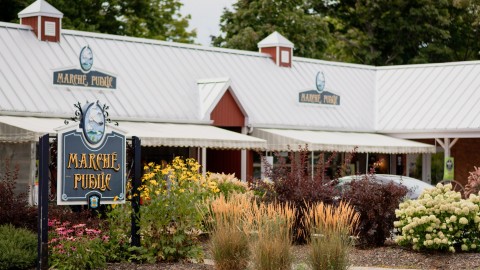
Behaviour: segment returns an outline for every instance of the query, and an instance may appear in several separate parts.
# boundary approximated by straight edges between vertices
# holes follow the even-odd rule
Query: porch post
[[[206,147],[202,147],[202,174],[205,178],[206,174],[207,158],[207,151]]]

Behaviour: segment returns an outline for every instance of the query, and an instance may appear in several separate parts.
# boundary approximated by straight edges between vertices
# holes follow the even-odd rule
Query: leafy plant
[[[475,170],[471,172],[469,172],[468,181],[467,185],[465,185],[464,193],[466,198],[467,198],[472,194],[478,195],[478,194],[480,190],[480,166],[478,169],[475,165],[474,168]]]
[[[388,183],[381,183],[370,180],[366,177],[359,180],[354,180],[349,183],[345,184],[344,190],[342,195],[343,199],[351,204],[360,215],[360,220],[358,230],[358,239],[357,244],[361,246],[383,246],[387,238],[391,237],[394,226],[395,216],[395,211],[407,193],[408,189],[404,186],[398,185],[392,182]]]
[[[145,171],[142,181],[143,185],[140,188],[143,205],[140,209],[140,234],[143,235],[142,245],[154,255],[157,261],[176,261],[182,259],[194,259],[199,260],[203,259],[203,251],[199,243],[199,236],[203,229],[203,211],[207,211],[207,207],[204,203],[205,199],[213,196],[219,192],[217,184],[213,181],[203,178],[199,172],[200,165],[193,159],[184,160],[178,157],[170,163],[163,166],[150,163],[144,167]]]
[[[95,269],[106,265],[106,259],[105,255],[106,251],[104,243],[108,241],[109,237],[103,233],[100,229],[94,229],[86,227],[86,224],[72,224],[69,222],[62,222],[55,220],[49,220],[49,261],[50,267],[60,269]]]
[[[309,258],[309,263],[312,269],[317,270],[330,269],[334,270],[341,269],[348,269],[349,265],[348,259],[349,249],[353,246],[354,242],[352,237],[355,232],[358,225],[360,216],[347,202],[342,202],[336,207],[319,202],[309,206],[305,215],[305,226],[310,229],[310,240],[309,245],[310,249]]]
[[[106,222],[108,225],[108,229],[109,241],[105,244],[108,251],[106,255],[108,262],[134,261],[139,262],[147,261],[154,262],[154,256],[148,257],[146,252],[139,247],[132,247],[130,242],[131,232],[131,220],[132,208],[130,204],[126,203],[127,204],[116,205],[112,205],[106,215]]]
[[[5,159],[3,163],[3,172],[0,171],[0,225],[5,224],[12,224],[16,227],[20,227],[27,228],[33,231],[37,231],[37,208],[29,205],[27,198],[27,193],[25,192],[16,193],[15,190],[19,172],[19,167],[17,164],[13,170],[11,168],[11,163],[9,159]]]
[[[401,204],[396,212],[397,219],[395,226],[400,235],[396,237],[395,241],[401,245],[410,246],[415,250],[437,250],[454,252],[459,251],[480,251],[480,232],[478,229],[480,225],[480,216],[478,215],[480,207],[480,197],[472,193],[467,200],[461,198],[461,194],[452,190],[452,184],[445,185],[437,184],[435,188],[424,192],[417,200],[409,200]]]
[[[9,225],[0,225],[0,269],[25,269],[34,267],[37,256],[37,238],[36,234],[26,229],[20,228],[16,228],[12,225],[8,224]]]

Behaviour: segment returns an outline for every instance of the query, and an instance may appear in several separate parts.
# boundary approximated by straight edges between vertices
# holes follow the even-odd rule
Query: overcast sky
[[[180,0],[183,4],[181,11],[183,15],[189,14],[192,16],[189,22],[189,29],[197,29],[197,37],[196,42],[209,47],[210,41],[210,35],[218,35],[220,32],[219,27],[220,17],[223,12],[224,7],[231,9],[232,4],[237,0]]]

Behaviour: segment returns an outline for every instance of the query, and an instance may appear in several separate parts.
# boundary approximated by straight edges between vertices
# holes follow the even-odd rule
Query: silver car
[[[398,175],[382,174],[370,174],[366,175],[358,175],[346,176],[339,179],[339,185],[344,185],[342,184],[348,183],[355,179],[356,180],[360,180],[366,177],[370,180],[375,181],[382,183],[386,183],[393,182],[404,186],[408,188],[408,192],[406,196],[411,199],[417,199],[421,195],[424,190],[434,188],[434,186],[430,184],[417,179],[405,176]]]

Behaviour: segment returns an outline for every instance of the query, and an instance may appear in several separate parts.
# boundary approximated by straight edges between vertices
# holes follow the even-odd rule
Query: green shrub
[[[145,171],[140,189],[141,197],[143,204],[140,208],[140,233],[143,237],[142,246],[148,250],[148,254],[154,254],[157,261],[176,261],[183,259],[203,260],[203,251],[198,237],[203,231],[203,215],[208,209],[205,203],[205,199],[213,197],[219,190],[216,183],[204,178],[199,172],[200,165],[194,159],[183,159],[176,157],[171,163],[163,166],[150,163],[144,167]]]
[[[437,250],[454,252],[459,251],[480,251],[480,218],[479,214],[480,204],[480,197],[473,194],[466,200],[461,198],[461,194],[452,190],[452,184],[444,185],[438,183],[435,188],[424,192],[417,200],[409,200],[401,204],[396,212],[397,219],[395,226],[399,233],[395,240],[399,245],[410,246],[416,250]]]
[[[37,255],[37,235],[26,229],[16,228],[12,225],[0,225],[0,269],[27,269],[35,266]]]
[[[107,262],[116,262],[129,261],[133,260],[132,255],[136,255],[135,260],[140,261],[148,261],[147,258],[140,259],[137,255],[138,251],[132,252],[130,243],[131,231],[131,220],[132,208],[129,202],[118,205],[111,205],[110,210],[106,215],[106,222],[108,225],[108,230],[109,240],[106,244],[106,249],[108,250],[106,257]],[[154,260],[153,255],[151,260]]]

